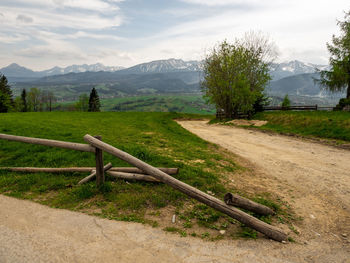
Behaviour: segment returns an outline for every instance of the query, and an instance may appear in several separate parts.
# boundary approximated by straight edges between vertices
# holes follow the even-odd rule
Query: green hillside
[[[341,140],[345,142],[338,141],[337,143],[350,142],[350,112],[332,111],[333,112],[322,111],[310,111],[306,112],[294,111],[277,111],[275,112],[269,112],[259,113],[255,118],[268,121],[269,122],[265,125],[258,128],[265,130],[270,130],[282,133],[295,134],[311,137],[315,137],[327,139]]]
[[[206,104],[201,94],[185,94],[175,95],[152,95],[134,96],[124,97],[105,99],[100,99],[101,103],[101,111],[117,111],[148,112],[176,112],[200,114],[215,114],[215,107],[211,105]],[[74,110],[74,106],[75,102],[63,102],[55,104],[55,110]]]

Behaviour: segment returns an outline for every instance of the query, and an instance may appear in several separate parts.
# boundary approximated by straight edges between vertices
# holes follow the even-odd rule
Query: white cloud
[[[25,23],[31,23],[33,22],[33,18],[30,17],[22,14],[19,14],[16,19],[17,21]]]
[[[12,44],[24,41],[29,39],[29,37],[25,35],[19,34],[12,34],[14,35],[6,34],[1,34],[0,32],[0,42],[6,44]]]
[[[182,0],[182,1],[190,4],[194,4],[212,6],[237,5],[241,5],[243,4],[245,5],[250,4],[248,5],[258,4],[262,2],[258,0]]]
[[[33,58],[38,58],[47,60],[52,59],[58,60],[77,59],[81,60],[86,58],[84,54],[80,48],[75,46],[71,43],[59,40],[53,39],[45,39],[46,44],[33,46],[26,48],[21,49],[15,52],[15,55]],[[44,40],[43,36],[40,37]]]
[[[26,10],[26,12],[32,19],[32,23],[26,25],[32,28],[37,27],[41,27],[55,29],[64,27],[68,28],[77,29],[101,29],[119,26],[122,22],[121,16],[117,16],[107,17],[97,14],[82,14],[78,12],[72,12],[68,14],[64,13],[52,12],[53,11],[44,12],[37,9],[31,8]],[[16,28],[21,27],[23,30],[23,25],[18,25],[18,19],[19,14],[23,13],[23,9],[10,7],[3,11],[4,16],[1,20],[5,27],[10,28]]]
[[[109,11],[115,11],[120,9],[115,5],[111,4],[108,2],[97,0],[53,0],[53,3],[57,6],[61,8],[73,8],[84,9],[89,10],[102,12]]]

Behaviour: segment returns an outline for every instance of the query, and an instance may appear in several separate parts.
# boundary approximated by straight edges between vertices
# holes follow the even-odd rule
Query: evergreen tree
[[[27,101],[27,96],[26,89],[23,89],[21,95],[22,106],[22,110],[20,111],[25,112],[29,111],[28,110]]]
[[[88,111],[91,112],[96,112],[100,111],[100,104],[99,97],[95,88],[93,88],[90,94],[89,101],[89,106]]]
[[[0,74],[0,112],[7,112],[11,110],[14,105],[14,101],[13,101],[11,88],[6,77],[4,75]]]

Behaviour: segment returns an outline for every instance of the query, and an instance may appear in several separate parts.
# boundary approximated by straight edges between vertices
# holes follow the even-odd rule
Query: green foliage
[[[209,103],[214,104],[218,110],[223,110],[227,118],[235,117],[239,114],[249,114],[254,111],[254,105],[257,100],[261,100],[264,89],[268,82],[271,78],[269,74],[269,62],[266,61],[266,55],[269,51],[270,45],[265,38],[259,38],[253,35],[248,35],[245,40],[236,40],[232,45],[225,41],[218,45],[204,61],[204,79],[200,85]]]
[[[327,43],[327,48],[331,55],[329,62],[331,66],[331,70],[320,71],[322,77],[318,80],[316,80],[320,85],[333,92],[343,91],[346,90],[347,92],[346,98],[350,99],[350,11],[345,13],[345,21],[339,21],[336,23],[340,26],[341,35],[337,37],[333,34],[332,40],[332,44]]]
[[[91,91],[89,99],[88,111],[91,112],[99,112],[100,110],[100,104],[99,97],[95,88],[94,87]]]
[[[269,121],[267,124],[258,129],[271,130],[283,133],[288,133],[299,134],[305,136],[312,136],[322,138],[335,139],[339,140],[350,141],[350,112],[341,112],[337,111],[331,112],[320,111],[306,112],[281,111],[279,112],[269,112],[259,113],[255,118]]]
[[[40,111],[41,108],[42,110],[42,104],[40,100],[41,93],[40,89],[39,89],[35,87],[31,88],[29,92],[27,98],[28,96],[28,103],[30,111],[34,111],[35,112]]]
[[[291,102],[288,96],[288,94],[286,94],[283,100],[281,105],[283,109],[287,109],[291,106]]]
[[[28,110],[27,100],[27,96],[26,89],[23,89],[21,95],[21,105],[22,107],[20,111],[25,112],[29,111]]]
[[[340,99],[338,104],[336,105],[335,110],[337,111],[342,110],[345,108],[343,107],[350,106],[350,98],[343,98],[341,99]]]
[[[88,111],[89,109],[89,98],[87,94],[85,93],[84,93],[80,95],[79,98],[78,102],[76,102],[75,107],[76,110],[79,111]]]
[[[11,88],[6,77],[4,75],[0,74],[0,113],[3,112],[7,112],[11,111],[13,106],[14,106],[14,102],[13,101]]]

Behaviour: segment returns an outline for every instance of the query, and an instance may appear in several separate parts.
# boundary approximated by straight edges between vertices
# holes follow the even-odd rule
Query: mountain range
[[[105,71],[108,72],[114,72],[119,70],[124,69],[124,67],[118,66],[104,66],[103,64],[99,63],[89,65],[85,64],[81,65],[73,65],[63,68],[57,66],[47,70],[39,71],[34,71],[30,69],[21,66],[15,63],[13,63],[1,69],[0,68],[0,72],[6,76],[9,80],[11,82],[25,81],[29,81],[48,76],[61,75],[70,73],[93,72]]]
[[[55,67],[51,69],[42,71],[34,71],[20,66],[16,64],[12,64],[0,70],[9,80],[14,89],[14,93],[18,94],[22,88],[38,87],[53,90],[56,96],[64,100],[72,100],[77,98],[81,93],[90,91],[92,87],[96,87],[101,97],[105,98],[119,96],[126,96],[144,94],[173,93],[196,93],[200,92],[199,83],[202,77],[201,61],[184,61],[180,59],[170,59],[166,60],[159,60],[136,65],[128,68],[116,67],[107,67],[99,63],[91,65],[75,65],[64,68]],[[317,69],[322,70],[327,68],[327,65],[316,65],[295,60],[289,62],[272,64],[271,71],[272,80],[266,90],[269,95],[274,96],[282,97],[286,94],[296,97],[305,97],[326,100],[331,97],[329,93],[322,91],[314,81],[318,76]],[[337,99],[340,95],[335,96]]]
[[[113,72],[120,71],[124,74],[155,73],[184,72],[189,72],[193,71],[197,72],[202,70],[201,61],[184,61],[180,59],[168,59],[166,60],[158,60],[140,64],[127,68],[119,66],[105,66],[100,63],[88,65],[87,64],[79,65],[73,65],[63,68],[57,66],[47,70],[39,71],[35,71],[21,66],[15,63],[10,64],[6,67],[0,69],[0,72],[7,76],[9,81],[13,82],[33,80],[39,78],[57,75],[62,75],[70,73],[97,72],[103,71],[106,72]],[[319,65],[301,62],[296,60],[288,62],[271,64],[271,74],[274,81],[282,78],[299,74],[310,73],[314,73],[318,69],[323,69],[327,67],[327,65]]]

